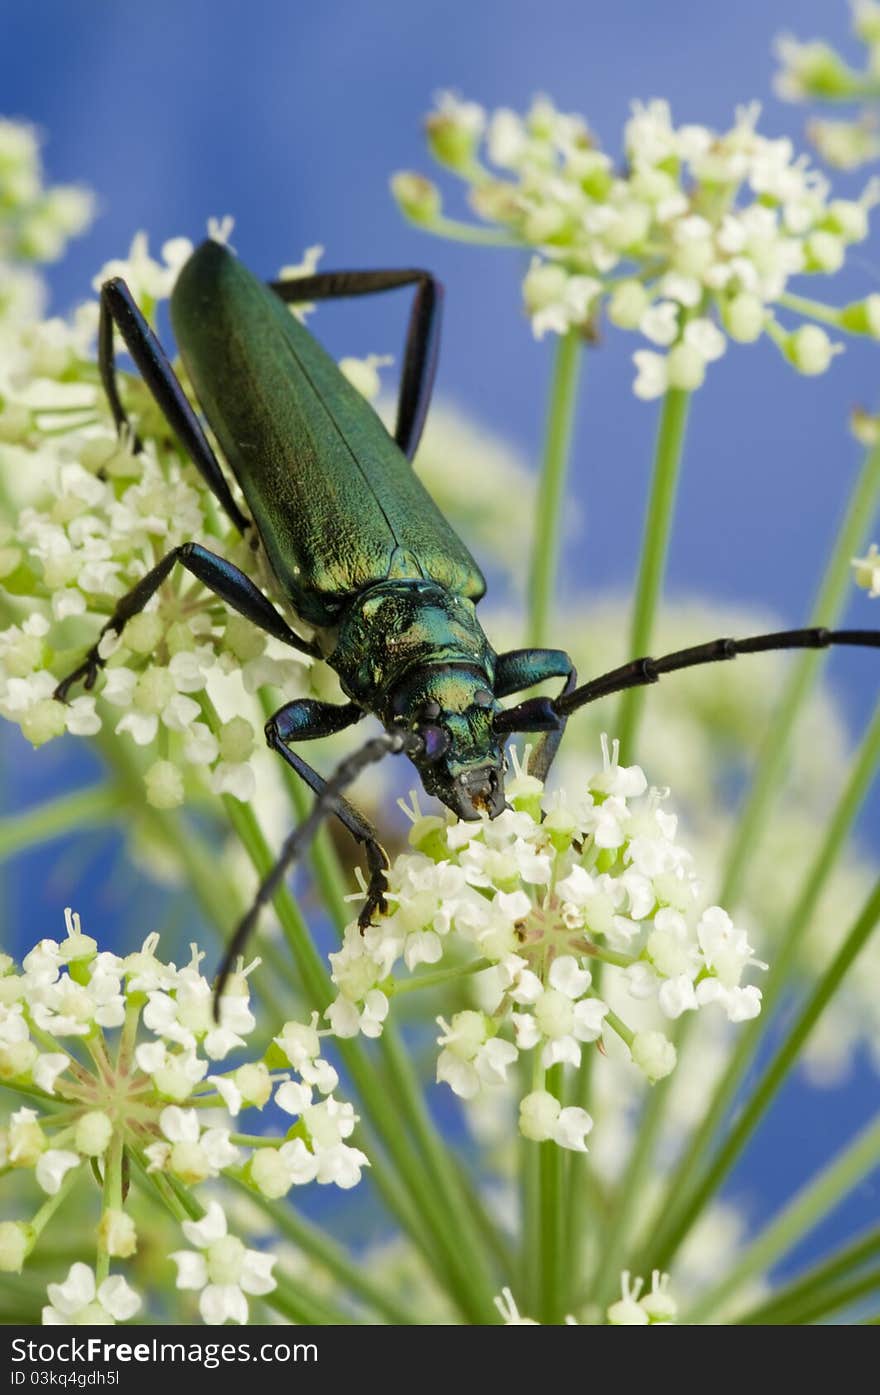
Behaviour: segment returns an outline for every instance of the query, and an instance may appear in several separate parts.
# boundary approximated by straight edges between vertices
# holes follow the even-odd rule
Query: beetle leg
[[[410,285],[417,286],[410,315],[400,383],[394,439],[408,458],[412,459],[418,447],[430,402],[437,365],[443,292],[442,286],[429,272],[419,269],[323,272],[297,279],[271,282],[270,287],[286,304],[377,293]]]
[[[139,613],[178,563],[235,609],[263,630],[304,653],[315,656],[315,648],[294,633],[271,603],[247,576],[234,565],[198,544],[188,542],[172,550],[118,602],[113,613],[102,629],[98,640],[79,667],[59,683],[53,695],[59,700],[66,701],[69,690],[79,680],[84,679],[86,689],[92,688],[105,661],[100,654],[101,638],[110,631],[120,634],[128,620]]]
[[[289,746],[288,742],[311,740],[336,733],[360,720],[365,714],[354,702],[343,706],[307,699],[297,699],[284,706],[269,719],[265,729],[267,742],[316,794],[320,794],[327,784],[322,776]],[[354,806],[341,796],[336,796],[332,810],[355,840],[364,847],[370,874],[366,901],[358,917],[362,930],[369,925],[377,911],[383,914],[388,910],[386,901],[388,857],[378,841],[375,829]]]
[[[114,345],[114,327],[118,329],[143,379],[169,425],[211,491],[239,531],[244,532],[250,525],[233,498],[229,486],[196,414],[189,402],[159,341],[134,300],[124,280],[115,277],[101,287],[98,341],[98,361],[101,378],[117,428],[131,430],[129,419],[120,398],[117,384]],[[132,432],[134,453],[143,449],[140,439]]]
[[[577,675],[572,661],[565,651],[545,649],[520,649],[499,655],[496,666],[495,693],[497,697],[505,697],[551,678],[564,677],[565,683],[557,701],[572,693],[577,681]],[[552,730],[545,730],[531,752],[528,769],[530,774],[543,781],[546,779],[564,733],[565,719],[561,719]]]

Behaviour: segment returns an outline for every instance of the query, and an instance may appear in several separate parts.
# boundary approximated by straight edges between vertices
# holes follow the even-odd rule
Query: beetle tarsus
[[[66,704],[69,702],[68,693],[75,684],[83,680],[84,688],[90,691],[94,686],[104,662],[93,648],[79,666],[58,684],[53,693],[54,699]]]

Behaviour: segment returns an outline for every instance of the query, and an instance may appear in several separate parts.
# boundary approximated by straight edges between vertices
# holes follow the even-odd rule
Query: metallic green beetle
[[[249,576],[199,544],[187,543],[169,553],[119,603],[102,631],[120,632],[179,563],[253,623],[303,653],[324,659],[337,673],[349,703],[339,706],[301,697],[284,705],[266,724],[267,741],[317,793],[314,811],[288,841],[230,947],[220,981],[285,870],[328,811],[337,816],[366,851],[371,876],[360,922],[363,928],[385,905],[387,859],[366,819],[340,796],[366,762],[400,750],[411,757],[427,790],[463,819],[494,818],[504,809],[505,740],[513,731],[542,733],[529,769],[544,779],[571,711],[599,697],[657,679],[666,672],[766,649],[880,643],[877,632],[800,630],[742,640],[721,639],[657,659],[641,658],[577,688],[572,661],[562,649],[525,649],[495,655],[474,609],[486,589],[481,572],[412,469],[435,374],[442,290],[431,275],[421,270],[334,272],[263,285],[219,242],[207,241],[191,254],[171,297],[171,318],[182,358],[199,403],[243,494],[250,519],[235,501],[219,463],[158,341],[120,278],[102,286],[98,352],[101,375],[118,428],[129,427],[116,382],[113,330],[118,330],[166,419],[233,523],[251,540],[256,572],[270,579],[289,616],[282,615]],[[415,285],[393,438],[310,333],[286,308],[291,303],[372,293]],[[290,745],[340,731],[368,713],[378,716],[386,735],[368,742],[326,782]],[[55,692],[61,701],[80,678],[91,688],[102,663],[97,643]],[[565,680],[557,699],[531,698],[505,711],[500,700],[554,676]]]

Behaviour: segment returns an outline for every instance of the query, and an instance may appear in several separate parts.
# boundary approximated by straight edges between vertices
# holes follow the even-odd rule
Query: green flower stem
[[[880,1226],[876,1226],[817,1264],[799,1277],[772,1293],[769,1298],[737,1319],[738,1325],[789,1325],[802,1320],[801,1314],[814,1305],[831,1286],[848,1278],[870,1260],[880,1255]]]
[[[0,818],[0,861],[59,836],[73,832],[80,833],[86,828],[112,823],[120,811],[122,800],[118,791],[111,786],[103,784],[56,798],[16,814]]]
[[[558,339],[552,375],[541,473],[536,504],[536,516],[528,591],[528,626],[526,644],[541,648],[546,642],[560,550],[560,535],[566,477],[574,424],[583,342],[580,331],[572,329]]]
[[[777,303],[792,312],[817,321],[826,323],[838,329],[845,328],[841,323],[842,310],[807,297],[786,293],[779,297]]]
[[[564,1320],[567,1242],[572,1242],[563,1210],[566,1164],[565,1150],[552,1141],[531,1145],[538,1150],[539,1196],[539,1249],[536,1257],[539,1277],[537,1318],[544,1324],[561,1324]],[[558,1064],[548,1068],[544,1087],[561,1103],[565,1068]]]
[[[645,519],[642,546],[629,639],[629,657],[634,659],[648,654],[651,646],[655,617],[663,586],[690,402],[690,392],[671,388],[664,397],[657,435],[651,484]],[[635,760],[637,730],[644,698],[643,688],[630,688],[622,694],[615,730],[626,760]]]
[[[29,1223],[33,1238],[29,1251],[33,1249],[42,1232],[57,1209],[62,1206],[82,1175],[82,1167],[76,1167],[66,1173],[57,1192],[48,1198],[34,1215]]]
[[[372,1277],[367,1266],[354,1260],[343,1246],[339,1245],[321,1229],[303,1217],[293,1205],[268,1199],[243,1179],[232,1179],[265,1214],[270,1217],[280,1233],[296,1245],[315,1262],[322,1266],[340,1283],[367,1303],[389,1323],[407,1325],[418,1321],[411,1311],[402,1305]]]
[[[666,1235],[653,1237],[649,1243],[650,1267],[669,1268],[670,1261],[708,1200],[726,1177],[796,1061],[799,1053],[847,972],[868,940],[880,916],[880,881],[878,881],[844,942],[808,997],[787,1036],[750,1095],[726,1139],[692,1190],[687,1212],[676,1219]]]
[[[520,248],[524,245],[521,240],[513,235],[496,232],[491,229],[439,215],[428,223],[420,222],[416,224],[421,230],[459,242],[473,245],[506,248]]]
[[[631,1050],[635,1034],[622,1020],[617,1014],[609,1010],[606,1014],[605,1021],[625,1043]]]
[[[682,1319],[688,1323],[704,1323],[730,1295],[735,1294],[741,1285],[752,1277],[766,1273],[778,1259],[791,1249],[827,1215],[843,1197],[880,1163],[880,1115],[877,1115],[863,1131],[823,1169],[799,1191],[782,1211],[747,1248],[718,1285],[699,1299]]]
[[[820,1319],[824,1319],[852,1306],[861,1298],[877,1295],[880,1290],[880,1265],[856,1278],[850,1278],[835,1285],[831,1285],[820,1294],[816,1295],[812,1302],[801,1307],[796,1316],[786,1320],[786,1325],[795,1325],[816,1324]]]
[[[409,979],[394,983],[390,991],[393,998],[420,989],[431,988],[482,972],[492,966],[492,960],[481,958],[466,965],[443,970],[431,971],[415,975]]]
[[[103,1162],[104,1175],[103,1180],[102,1207],[103,1213],[112,1210],[120,1211],[123,1205],[122,1188],[122,1176],[124,1141],[123,1134],[116,1129],[111,1137]],[[99,1240],[96,1262],[96,1281],[99,1285],[108,1276],[110,1264],[110,1253]]]
[[[618,1294],[621,1273],[646,1190],[651,1180],[655,1150],[667,1118],[666,1105],[670,1076],[650,1087],[637,1123],[629,1157],[621,1180],[608,1205],[608,1219],[601,1248],[597,1253],[594,1277],[589,1299],[603,1310]]]
[[[783,783],[791,737],[802,707],[816,680],[827,651],[813,650],[806,652],[793,663],[783,693],[761,745],[756,764],[756,773],[748,796],[737,820],[736,831],[728,855],[719,902],[732,912],[739,900],[746,871],[766,824],[773,800]],[[867,452],[834,544],[813,608],[809,624],[816,626],[833,626],[840,617],[849,596],[851,580],[851,560],[862,548],[880,499],[880,447],[879,443]]]
[[[474,1321],[494,1320],[491,1298],[492,1288],[477,1257],[469,1254],[462,1242],[467,1233],[450,1227],[450,1216],[460,1217],[444,1205],[401,1126],[401,1122],[373,1064],[357,1039],[338,1040],[338,1049],[375,1128],[392,1157],[420,1217],[432,1234],[434,1244],[443,1254],[456,1297]],[[333,997],[333,987],[297,905],[286,886],[280,886],[272,901],[301,978],[306,996],[313,1009],[322,1014]],[[273,867],[274,857],[251,808],[226,795],[223,800],[232,823],[261,880]],[[389,1202],[396,1194],[384,1184],[375,1149],[371,1149],[372,1175]],[[397,1208],[400,1219],[405,1223],[411,1213]],[[421,1228],[414,1237],[422,1238]]]
[[[864,736],[824,838],[796,902],[786,920],[783,933],[773,949],[771,968],[762,984],[762,1015],[738,1027],[736,1046],[705,1113],[666,1186],[657,1211],[657,1226],[649,1229],[661,1246],[665,1235],[690,1209],[692,1186],[735,1097],[736,1092],[754,1060],[759,1041],[769,1029],[775,1007],[789,983],[789,971],[838,856],[852,828],[880,760],[880,708],[879,704]]]

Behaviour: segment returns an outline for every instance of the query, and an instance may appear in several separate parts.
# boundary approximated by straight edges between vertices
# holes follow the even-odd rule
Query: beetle
[[[249,517],[239,507],[211,445],[162,348],[121,277],[101,287],[98,341],[99,370],[115,422],[141,450],[122,403],[116,378],[115,336],[118,332],[166,420],[232,523],[249,539],[255,570],[283,600],[284,615],[250,576],[199,543],[187,542],[168,553],[119,602],[100,634],[121,632],[178,564],[265,632],[335,669],[348,702],[340,705],[300,697],[286,703],[267,721],[266,740],[317,795],[311,814],[288,839],[230,945],[218,979],[218,993],[264,902],[326,815],[333,813],[365,851],[370,876],[359,922],[363,930],[386,906],[388,859],[367,819],[341,795],[363,767],[393,751],[409,755],[426,790],[462,819],[496,818],[504,808],[505,741],[513,732],[541,734],[530,759],[530,774],[546,779],[569,716],[588,703],[682,669],[762,651],[842,645],[880,646],[880,632],[807,628],[701,644],[657,658],[641,657],[579,686],[573,663],[562,649],[529,648],[496,654],[475,612],[486,588],[481,570],[411,468],[428,409],[437,359],[443,288],[429,272],[417,269],[327,272],[263,284],[220,241],[207,240],[193,252],[181,271],[170,300],[171,323],[194,394],[244,497]],[[414,286],[393,435],[288,306],[300,302],[374,294]],[[292,746],[341,731],[372,713],[385,728],[324,780]],[[103,663],[98,639],[79,666],[58,684],[55,695],[62,702],[75,682],[91,688]],[[501,701],[554,677],[563,681],[556,698],[531,697],[505,710]]]

